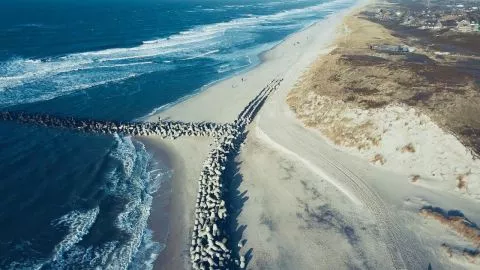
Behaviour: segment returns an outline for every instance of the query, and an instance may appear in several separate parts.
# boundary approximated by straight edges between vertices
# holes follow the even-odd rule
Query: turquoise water
[[[278,43],[288,35],[353,4],[353,0],[327,1],[300,0],[296,1],[211,0],[179,1],[170,0],[113,1],[8,0],[0,2],[0,110],[22,110],[101,119],[130,120],[145,116],[197,91],[207,84],[229,76],[259,63],[258,55]],[[153,195],[169,177],[169,168],[153,160],[143,145],[128,137],[93,136],[0,122],[0,268],[90,269],[95,267],[117,269],[148,269],[163,245],[153,241],[147,223]]]

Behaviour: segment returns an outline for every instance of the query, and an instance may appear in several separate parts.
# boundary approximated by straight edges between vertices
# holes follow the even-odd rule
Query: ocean
[[[304,0],[282,1],[250,0],[81,0],[2,0],[0,4],[0,110],[19,110],[109,120],[136,120],[159,111],[202,90],[207,85],[258,65],[261,60],[261,53],[273,47],[289,35],[354,4],[355,0]],[[164,246],[152,237],[155,228],[147,227],[154,194],[171,178],[171,170],[160,160],[155,160],[143,144],[130,137],[114,136],[99,136],[0,122],[0,269],[150,269]]]

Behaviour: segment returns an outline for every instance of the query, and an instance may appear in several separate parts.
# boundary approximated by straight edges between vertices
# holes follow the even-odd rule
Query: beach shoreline
[[[157,118],[187,121],[211,121],[223,123],[233,121],[249,101],[272,79],[288,77],[292,81],[296,81],[304,69],[320,55],[328,51],[328,47],[335,41],[343,18],[366,3],[366,1],[359,1],[350,7],[329,15],[312,25],[290,35],[269,50],[259,54],[260,63],[243,71],[211,84],[201,90],[155,114],[149,116],[147,120],[154,122]],[[172,142],[150,137],[141,139],[146,145],[148,150],[166,153],[171,163],[173,174],[170,185],[171,189],[168,207],[163,209],[168,209],[168,237],[165,248],[160,254],[155,263],[155,269],[181,269],[188,268],[188,241],[193,220],[193,215],[197,186],[197,179],[204,159],[210,147],[211,141],[207,139],[191,138],[183,138]],[[159,203],[156,197],[153,202],[151,220],[155,220],[158,208],[165,202]],[[299,61],[301,67],[291,74],[290,67]],[[161,240],[155,237],[157,222],[151,222],[149,227],[154,231],[154,239]]]

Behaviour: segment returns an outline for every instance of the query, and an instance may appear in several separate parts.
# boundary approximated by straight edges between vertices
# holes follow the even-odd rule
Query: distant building
[[[468,21],[464,20],[463,20],[457,23],[457,30],[460,32],[469,32],[471,29],[470,23]]]
[[[457,30],[460,32],[465,32],[463,33],[470,32],[476,31],[475,27],[475,23],[472,23],[466,20],[461,20],[463,21],[458,22],[457,26]],[[478,30],[478,25],[477,28]]]
[[[369,45],[370,49],[375,51],[380,52],[392,54],[404,54],[412,51],[409,47],[402,45]]]
[[[439,30],[443,28],[443,23],[438,20],[425,20],[423,24],[420,28],[421,29],[426,29]]]
[[[476,32],[480,32],[480,26],[478,22],[473,22],[471,23],[472,31]]]

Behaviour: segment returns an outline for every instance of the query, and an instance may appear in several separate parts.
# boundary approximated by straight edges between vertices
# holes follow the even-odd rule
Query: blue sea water
[[[294,0],[290,1],[242,0],[83,0],[2,0],[0,4],[0,110],[22,110],[101,119],[131,120],[143,117],[198,91],[204,86],[258,64],[260,54],[277,44],[288,35],[353,4],[355,0]],[[153,241],[152,232],[147,223],[154,194],[170,176],[169,168],[152,158],[145,146],[129,137],[94,136],[8,123],[0,123],[0,269],[93,269],[149,269],[164,244]]]

